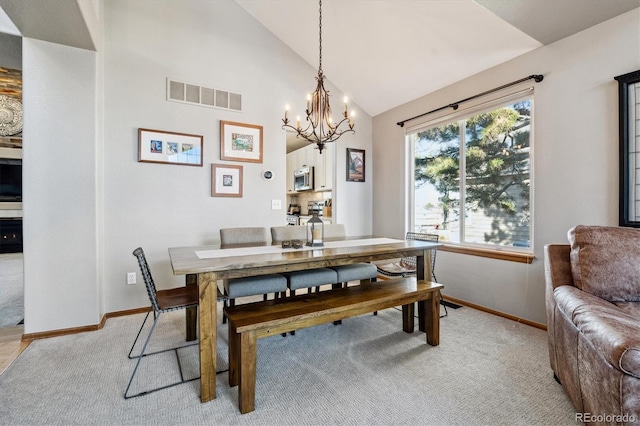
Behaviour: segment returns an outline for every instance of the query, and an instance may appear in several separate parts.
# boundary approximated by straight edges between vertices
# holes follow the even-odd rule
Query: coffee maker
[[[299,204],[289,204],[289,208],[288,209],[287,214],[292,215],[300,215],[301,211],[301,208]]]
[[[314,215],[323,216],[324,202],[320,201],[309,201],[307,205],[308,211],[308,215]]]

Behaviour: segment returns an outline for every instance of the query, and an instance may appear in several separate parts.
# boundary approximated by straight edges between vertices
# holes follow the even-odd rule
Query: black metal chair
[[[198,286],[189,286],[157,291],[147,262],[142,247],[134,250],[133,255],[137,258],[151,304],[151,310],[147,313],[127,357],[130,359],[137,359],[136,364],[124,394],[124,398],[127,399],[147,394],[184,383],[199,379],[199,376],[194,378],[184,379],[183,371],[177,351],[183,348],[199,344],[198,341],[193,342],[180,346],[148,353],[145,352],[160,317],[162,313],[194,307],[198,308]],[[129,395],[129,390],[143,358],[152,355],[163,353],[170,351],[175,351],[181,380],[167,385],[137,393],[133,395]],[[153,312],[154,321],[139,355],[132,355],[133,351],[151,312]]]
[[[416,275],[417,267],[416,257],[404,257],[398,261],[385,264],[377,264],[377,272],[383,276],[394,277],[404,277]],[[413,232],[407,232],[406,236],[406,240],[414,240],[435,242],[439,242],[439,236],[436,234],[421,233]],[[433,248],[431,253],[432,261],[431,268],[433,281],[438,283],[435,273],[435,267],[437,251],[437,248]],[[442,303],[442,295],[440,301],[445,311],[444,317],[448,316],[447,306]]]

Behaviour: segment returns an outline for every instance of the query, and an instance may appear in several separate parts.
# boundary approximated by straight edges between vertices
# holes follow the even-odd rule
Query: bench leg
[[[439,299],[440,291],[432,292],[430,299],[418,302],[420,331],[426,332],[426,337],[427,343],[433,346],[439,346],[439,325],[440,321],[439,310]]]
[[[239,384],[239,410],[243,414],[253,411],[255,407],[256,366],[257,358],[257,339],[255,331],[240,333],[239,373],[240,371]]]
[[[402,312],[403,330],[407,333],[414,333],[414,303],[410,304],[404,305],[402,307]]]

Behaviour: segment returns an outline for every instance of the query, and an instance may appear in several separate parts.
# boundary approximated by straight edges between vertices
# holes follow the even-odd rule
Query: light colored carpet
[[[7,254],[0,254],[0,327],[15,327],[24,317],[24,301],[23,278],[23,253],[9,253]]]
[[[441,344],[437,347],[426,345],[424,333],[407,334],[401,331],[401,311],[392,309],[345,320],[338,326],[327,324],[297,331],[295,336],[274,336],[258,340],[256,411],[243,415],[239,414],[237,388],[229,388],[227,373],[218,374],[217,399],[204,404],[199,401],[199,380],[125,401],[122,395],[134,364],[126,355],[143,317],[139,315],[109,319],[102,330],[36,341],[0,377],[0,424],[114,424],[216,424],[312,425],[323,424],[371,425],[375,424],[458,425],[482,424],[501,425],[575,425],[573,408],[560,385],[554,381],[549,365],[545,332],[534,328],[468,308],[449,309],[449,316],[441,320]],[[158,373],[165,379],[177,371],[175,359],[171,353],[146,359],[146,368],[139,373],[143,379],[135,388],[148,385]],[[156,343],[162,345],[181,340],[184,333],[184,311],[161,316]],[[198,355],[196,346],[183,350],[186,376],[198,374]],[[219,325],[218,369],[227,368],[227,327]]]

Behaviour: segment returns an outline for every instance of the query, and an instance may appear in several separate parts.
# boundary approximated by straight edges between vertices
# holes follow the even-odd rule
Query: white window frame
[[[451,245],[474,248],[532,254],[534,250],[534,211],[535,207],[534,198],[534,152],[535,104],[533,87],[520,87],[513,88],[509,91],[501,91],[496,93],[491,97],[484,97],[476,103],[457,110],[452,113],[444,114],[412,125],[406,128],[405,132],[406,162],[406,210],[405,229],[412,232],[415,228],[415,145],[409,136],[428,129],[457,121],[463,121],[472,116],[504,106],[510,105],[526,99],[530,99],[530,108],[531,122],[529,138],[530,214],[529,232],[530,236],[529,247],[503,246],[493,244],[465,242],[465,215],[461,212],[459,216],[460,225],[459,236],[460,242],[446,242]],[[466,170],[466,132],[462,131],[459,140],[461,156],[459,161],[460,193],[461,207],[466,201],[466,173],[460,172]]]

